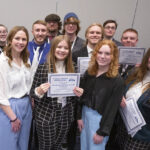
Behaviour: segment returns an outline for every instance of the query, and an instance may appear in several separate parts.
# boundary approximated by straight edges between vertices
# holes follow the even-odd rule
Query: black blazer
[[[82,48],[78,51],[73,52],[72,57],[72,59],[76,66],[78,57],[88,57],[88,53],[87,46],[86,46]]]

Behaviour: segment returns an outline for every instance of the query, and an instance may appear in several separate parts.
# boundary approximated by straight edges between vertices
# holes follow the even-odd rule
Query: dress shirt
[[[92,55],[92,53],[93,49],[92,49],[88,46],[87,45],[88,56],[91,57]]]
[[[21,66],[19,66],[14,62],[12,60],[11,65],[10,67],[8,63],[8,58],[3,52],[0,56],[0,91],[0,104],[6,105],[10,105],[9,100],[9,98],[20,98],[29,93],[31,87],[32,81],[31,68],[27,68],[22,61]]]

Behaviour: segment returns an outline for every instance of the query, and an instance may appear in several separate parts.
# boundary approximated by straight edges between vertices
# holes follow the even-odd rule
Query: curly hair
[[[108,45],[110,47],[111,51],[111,60],[108,71],[106,72],[106,76],[109,77],[116,77],[118,74],[118,49],[116,45],[113,41],[109,40],[105,40],[98,42],[97,45],[96,45],[91,57],[91,59],[89,63],[88,72],[91,75],[96,75],[98,71],[98,64],[96,60],[97,55],[100,49],[103,45]]]
[[[150,47],[145,54],[142,60],[142,61],[141,65],[137,68],[136,69],[126,80],[125,83],[128,84],[132,81],[134,82],[132,84],[131,87],[139,82],[142,82],[149,69],[148,66],[148,62],[150,58]],[[143,90],[145,91],[148,87],[149,89],[150,87],[150,82],[146,87],[146,89]]]
[[[72,57],[71,48],[70,42],[67,36],[65,35],[58,35],[60,36],[56,36],[52,41],[51,49],[49,53],[47,58],[47,62],[49,65],[49,71],[50,73],[52,68],[50,67],[53,67],[53,72],[56,73],[56,68],[55,63],[56,65],[57,60],[55,56],[55,51],[59,43],[64,40],[68,45],[69,49],[69,53],[66,59],[65,58],[66,73],[74,73],[74,69],[72,61]]]
[[[20,57],[22,58],[23,62],[24,63],[26,67],[30,67],[30,64],[28,64],[29,53],[27,49],[27,47],[29,39],[29,35],[27,29],[23,26],[16,26],[12,28],[8,35],[7,40],[7,45],[4,49],[5,52],[7,57],[9,58],[8,63],[11,67],[11,63],[13,59],[12,56],[12,41],[14,37],[18,31],[23,31],[26,35],[27,39],[27,43],[23,51],[21,52]]]

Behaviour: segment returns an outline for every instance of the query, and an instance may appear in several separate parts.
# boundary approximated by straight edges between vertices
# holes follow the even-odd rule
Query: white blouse
[[[16,64],[17,63],[12,62],[11,65],[12,66],[9,66],[8,61],[8,57],[3,54],[1,54],[0,57],[0,104],[6,105],[10,105],[9,100],[7,99],[12,98],[20,98],[29,93],[31,87],[32,81],[31,68],[27,68],[22,61],[21,67]]]
[[[137,101],[142,94],[143,89],[147,86],[148,83],[150,83],[150,71],[148,71],[143,80],[143,82],[140,82],[136,84],[132,87],[130,88],[129,89],[126,94],[126,98],[130,98],[130,97],[134,98],[135,101]]]

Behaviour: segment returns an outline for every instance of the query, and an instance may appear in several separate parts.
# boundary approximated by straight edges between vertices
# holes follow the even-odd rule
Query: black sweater
[[[81,98],[80,99],[78,107],[78,111],[77,116],[78,120],[81,119],[82,111],[82,106],[85,105],[88,107],[92,108],[92,109],[97,111],[98,113],[102,115],[102,118],[100,122],[100,127],[97,131],[97,134],[103,136],[107,136],[109,135],[118,109],[123,95],[124,87],[124,83],[120,76],[118,76],[114,78],[110,78],[106,76],[106,73],[103,74],[98,77],[94,76],[88,75],[87,71],[81,81],[81,83],[80,87],[84,89],[84,92]]]

